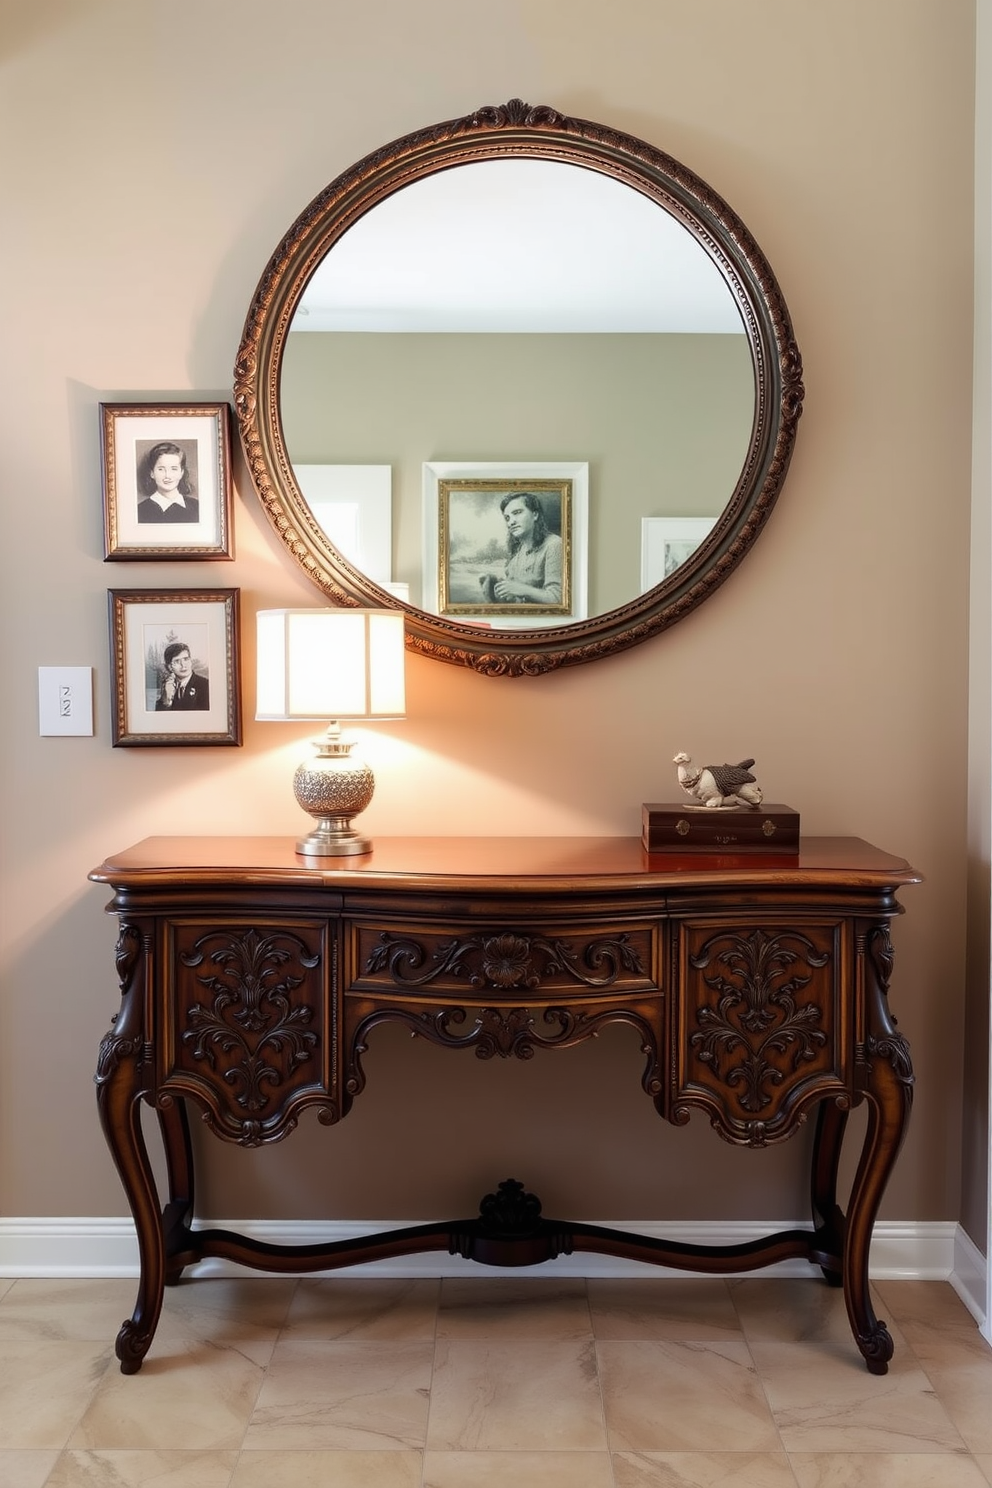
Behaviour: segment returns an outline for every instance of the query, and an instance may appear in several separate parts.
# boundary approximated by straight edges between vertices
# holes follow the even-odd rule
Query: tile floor
[[[840,1294],[815,1280],[650,1278],[618,1281],[495,1276],[439,1281],[267,1279],[245,1275],[234,1280],[191,1280],[167,1292],[164,1316],[141,1374],[124,1378],[113,1356],[113,1337],[133,1302],[133,1281],[0,1281],[0,1483],[5,1488],[394,1488],[862,1488],[987,1488],[992,1482],[992,1353],[953,1290],[944,1283],[876,1283],[876,1310],[889,1322],[897,1352],[886,1377],[869,1376],[851,1340]]]

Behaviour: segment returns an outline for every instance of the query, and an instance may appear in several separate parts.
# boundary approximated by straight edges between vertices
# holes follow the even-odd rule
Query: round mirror
[[[517,101],[398,140],[332,182],[290,229],[267,268],[250,310],[236,368],[235,398],[248,465],[264,508],[283,540],[320,590],[337,605],[403,605],[412,649],[492,675],[534,673],[607,655],[675,623],[725,579],[753,541],[781,488],[802,404],[801,363],[779,288],[759,249],[727,205],[686,169],[640,140]]]

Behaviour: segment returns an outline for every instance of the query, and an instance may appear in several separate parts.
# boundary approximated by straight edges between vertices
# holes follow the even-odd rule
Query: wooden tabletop
[[[536,890],[567,889],[570,883],[656,887],[682,882],[690,874],[697,882],[811,884],[894,888],[923,881],[905,860],[883,852],[861,839],[850,837],[803,837],[798,855],[755,854],[723,855],[648,854],[635,837],[380,837],[369,854],[334,858],[304,857],[296,853],[293,838],[269,836],[151,837],[110,857],[88,875],[92,881],[123,888],[180,881],[191,884],[316,884],[345,888],[380,880],[436,882],[465,888],[509,880],[520,886],[532,881]]]

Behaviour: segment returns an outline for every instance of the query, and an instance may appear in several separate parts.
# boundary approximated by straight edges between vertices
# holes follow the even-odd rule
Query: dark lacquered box
[[[735,854],[744,853],[799,854],[800,813],[789,807],[779,804],[764,805],[758,808],[715,808],[695,807],[688,803],[647,803],[642,806],[642,844],[649,853],[682,853]]]

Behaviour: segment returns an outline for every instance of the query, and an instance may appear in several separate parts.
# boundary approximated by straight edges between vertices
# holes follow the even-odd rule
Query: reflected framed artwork
[[[239,589],[211,590],[113,590],[108,592],[112,667],[112,741],[114,746],[185,745],[241,745],[241,711],[239,654]]]
[[[105,547],[105,561],[228,559],[233,558],[230,441],[230,410],[226,402],[165,405],[104,403],[100,404]]]
[[[471,465],[432,461],[424,465],[424,609],[437,614],[506,628],[557,625],[587,616],[588,465],[584,462],[490,462]]]
[[[384,586],[392,584],[392,469],[390,465],[293,464],[294,474],[309,508],[321,529],[343,557],[360,569],[374,582]]]
[[[641,566],[641,593],[645,593],[668,578],[693,555],[712,529],[717,519],[713,517],[642,517]]]

